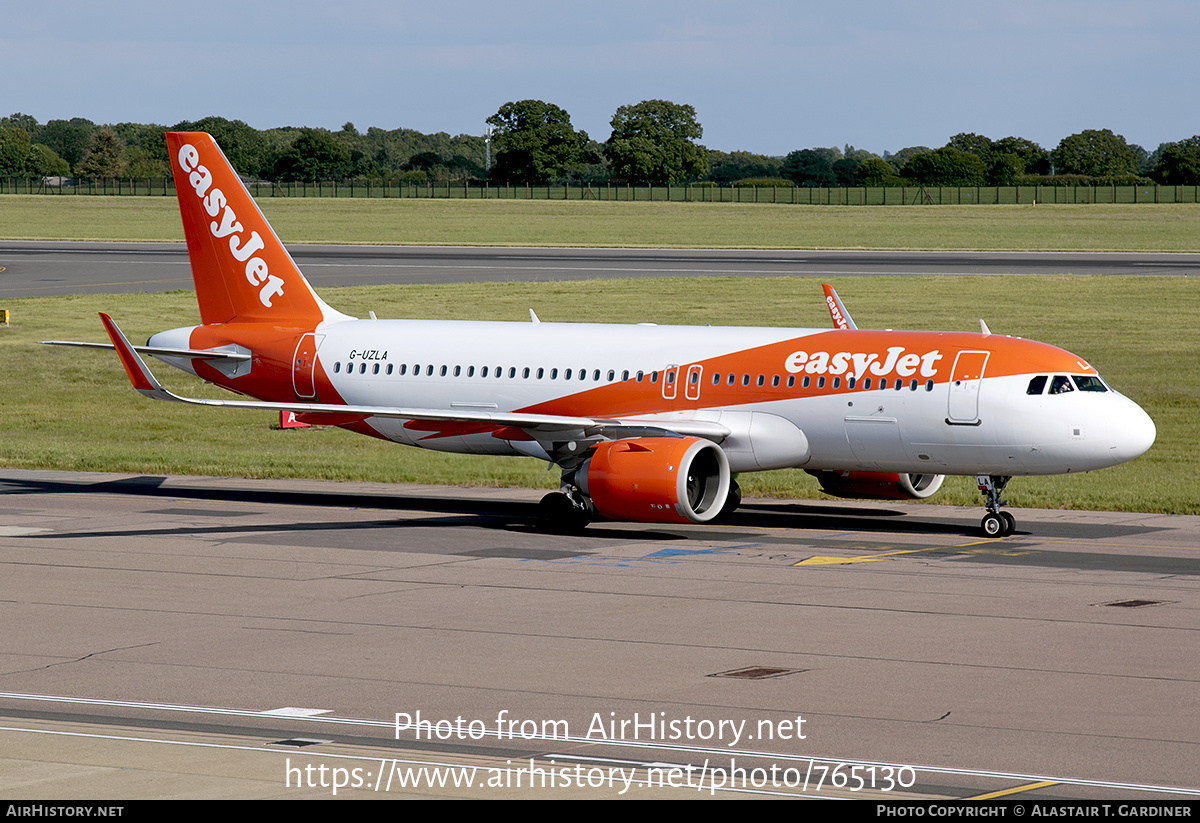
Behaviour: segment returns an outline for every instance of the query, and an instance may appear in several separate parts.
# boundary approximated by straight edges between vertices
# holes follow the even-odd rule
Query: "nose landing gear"
[[[981,522],[981,528],[984,536],[991,538],[996,537],[1005,537],[1011,535],[1015,528],[1015,518],[1008,512],[1000,511],[1001,506],[1007,505],[1007,501],[1001,500],[1000,495],[1011,478],[1007,476],[992,476],[980,475],[976,477],[977,486],[986,498],[985,507],[987,511]]]

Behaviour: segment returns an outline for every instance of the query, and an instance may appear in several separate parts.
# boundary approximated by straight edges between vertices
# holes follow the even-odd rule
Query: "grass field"
[[[0,432],[0,466],[28,468],[424,482],[458,484],[554,486],[558,475],[534,460],[466,457],[418,451],[328,428],[280,431],[277,415],[191,408],[145,400],[132,391],[114,354],[38,346],[42,339],[103,340],[96,310],[108,311],[135,341],[162,329],[198,323],[194,299],[190,291],[153,295],[29,298],[7,302],[14,324],[0,328],[0,405],[5,423]],[[1125,466],[1091,474],[1014,480],[1005,496],[1015,505],[1200,514],[1200,370],[1195,369],[1200,284],[1189,278],[1033,277],[903,277],[849,280],[835,284],[861,327],[976,330],[983,315],[994,332],[1037,338],[1069,349],[1091,361],[1114,386],[1143,405],[1158,424],[1158,441],[1147,455]],[[526,320],[532,306],[543,320],[828,327],[818,280],[810,278],[716,278],[509,284],[366,287],[323,290],[323,296],[335,307],[362,316],[373,309],[379,317]],[[815,482],[798,470],[742,476],[749,495],[819,496]],[[969,479],[952,479],[933,501],[977,505],[979,497]],[[211,394],[216,390],[155,362],[165,384],[184,393]]]
[[[258,202],[284,242],[455,245],[756,248],[1200,251],[1200,205],[920,206],[853,207],[750,204],[453,200],[265,199]],[[0,195],[0,236],[12,239],[56,239],[158,241],[183,240],[174,198]]]

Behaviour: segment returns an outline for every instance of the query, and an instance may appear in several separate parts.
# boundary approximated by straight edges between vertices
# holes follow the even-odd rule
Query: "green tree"
[[[708,156],[709,170],[708,179],[721,184],[728,184],[738,180],[754,178],[766,178],[779,177],[781,173],[781,162],[779,158],[741,151],[736,151],[727,153],[709,149]]]
[[[988,171],[989,183],[1000,186],[1011,186],[1016,184],[1021,176],[1025,175],[1025,164],[1021,157],[1014,154],[1001,154],[996,157]]]
[[[1035,142],[1020,137],[1010,136],[996,141],[994,145],[998,155],[1013,155],[1019,157],[1023,163],[1025,174],[1046,175],[1050,173],[1051,167],[1049,153]]]
[[[1077,174],[1095,177],[1115,177],[1135,174],[1138,166],[1138,155],[1137,148],[1128,144],[1123,136],[1115,135],[1110,129],[1098,130],[1086,130],[1063,139],[1050,154],[1057,174]]]
[[[278,153],[272,166],[273,179],[288,181],[319,181],[344,179],[350,170],[350,153],[334,136],[324,129],[301,128],[290,145]]]
[[[4,118],[0,118],[0,128],[11,128],[16,127],[21,128],[27,132],[32,140],[36,140],[41,128],[38,123],[35,117],[18,112]]]
[[[65,177],[70,175],[71,170],[69,164],[55,153],[49,147],[39,144],[32,144],[26,166],[27,174],[38,176],[52,176]]]
[[[946,147],[915,155],[908,160],[901,170],[901,175],[921,185],[938,186],[961,186],[984,185],[987,181],[987,170],[982,160],[974,154],[951,147]]]
[[[31,150],[30,135],[25,129],[18,127],[12,128],[0,128],[0,177],[21,177],[27,174],[27,163]]]
[[[647,100],[635,105],[619,107],[611,121],[612,133],[606,144],[606,152],[614,175],[621,180],[659,184],[702,178],[708,172],[708,158],[706,148],[693,142],[703,137],[694,107],[663,100]]]
[[[89,149],[97,126],[86,118],[73,118],[69,121],[63,120],[52,120],[42,127],[37,141],[50,148],[73,167],[80,162]]]
[[[794,182],[799,187],[831,187],[838,184],[838,178],[834,170],[834,163],[843,160],[840,150],[812,149],[792,151],[784,159],[781,170],[782,176]],[[831,160],[831,151],[836,151],[837,156]]]
[[[123,147],[115,131],[104,126],[95,132],[91,145],[87,153],[76,166],[76,175],[86,179],[117,178],[124,176],[126,169],[126,164],[123,158]]]
[[[985,168],[990,168],[998,155],[995,143],[989,138],[983,135],[972,133],[960,133],[953,136],[947,143],[945,147],[954,148],[975,155],[983,162]]]
[[[211,116],[195,121],[182,121],[172,126],[172,131],[202,131],[211,134],[238,173],[254,177],[265,177],[270,171],[270,152],[267,140],[262,133],[239,120],[229,120],[223,117]],[[158,143],[163,146],[165,159],[165,143],[160,136]]]
[[[585,132],[577,131],[571,126],[569,114],[558,106],[538,100],[524,100],[505,104],[486,121],[494,127],[493,141],[497,149],[496,161],[491,176],[502,181],[522,183],[538,183],[558,178],[582,161],[588,137]]]
[[[928,152],[933,150],[925,146],[914,146],[904,148],[893,154],[885,152],[883,159],[891,165],[894,171],[898,172],[910,158],[919,154]]]
[[[1158,160],[1153,170],[1153,177],[1165,185],[1200,185],[1200,134],[1179,142],[1166,144],[1160,148]]]
[[[873,157],[862,160],[855,172],[855,184],[864,187],[879,187],[900,185],[900,181],[890,164],[882,158]]]

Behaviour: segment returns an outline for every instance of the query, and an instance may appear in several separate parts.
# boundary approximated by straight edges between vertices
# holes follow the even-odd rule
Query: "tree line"
[[[852,146],[799,148],[783,157],[711,150],[698,143],[704,133],[692,106],[653,99],[616,109],[608,138],[600,143],[572,126],[569,114],[559,106],[539,100],[507,102],[487,120],[491,138],[471,135],[425,134],[408,129],[360,131],[349,121],[338,131],[298,126],[257,130],[241,121],[214,117],[165,125],[128,123],[101,126],[81,117],[39,124],[35,118],[19,113],[0,119],[0,177],[159,178],[171,176],[162,133],[166,131],[206,131],[212,134],[241,175],[267,181],[356,180],[416,184],[481,181],[503,184],[644,184],[793,185],[805,187],[984,186],[1100,184],[1200,184],[1200,135],[1159,145],[1152,153],[1109,130],[1087,130],[1065,137],[1051,150],[1015,135],[996,140],[977,134],[960,132],[939,148],[916,146],[878,155]]]

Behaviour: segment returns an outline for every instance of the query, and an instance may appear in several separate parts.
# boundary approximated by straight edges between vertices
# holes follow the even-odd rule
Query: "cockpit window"
[[[1044,391],[1048,376],[1046,375],[1040,375],[1032,378],[1028,386],[1027,391],[1027,395],[1041,395]]]
[[[1073,380],[1080,391],[1099,392],[1105,392],[1109,390],[1104,383],[1096,376],[1082,375],[1074,375]]]
[[[1074,388],[1068,376],[1064,375],[1055,375],[1052,379],[1049,394],[1054,395],[1074,391]]]

